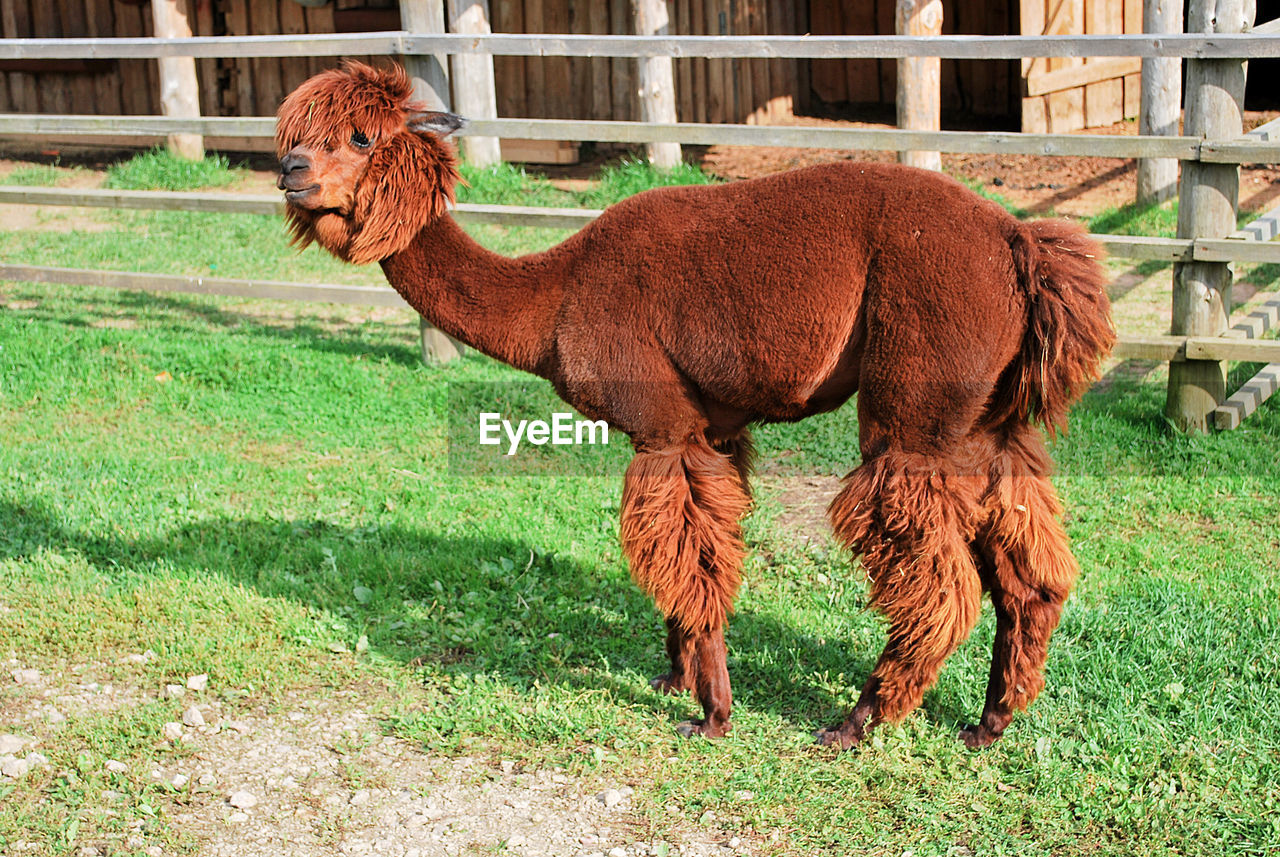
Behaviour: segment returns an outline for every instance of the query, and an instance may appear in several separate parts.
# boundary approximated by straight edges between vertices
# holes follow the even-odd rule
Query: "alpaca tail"
[[[1064,427],[1070,406],[1100,375],[1100,365],[1116,341],[1106,289],[1107,276],[1100,262],[1104,252],[1079,226],[1062,220],[1042,220],[1016,224],[1009,238],[1019,283],[1027,298],[1027,324],[1020,352],[1006,371],[995,400],[1002,404],[995,421],[1041,421],[1051,436]]]

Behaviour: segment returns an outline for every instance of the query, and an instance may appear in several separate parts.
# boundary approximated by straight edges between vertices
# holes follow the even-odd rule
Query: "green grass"
[[[694,165],[683,163],[669,170],[658,169],[645,160],[626,160],[618,164],[606,167],[600,174],[598,186],[584,195],[584,202],[590,207],[603,208],[644,190],[656,187],[711,184],[716,180]]]
[[[237,171],[230,169],[228,159],[221,155],[207,155],[199,161],[181,158],[160,146],[109,168],[104,187],[131,190],[162,190],[181,191],[202,189],[230,184],[238,178]]]
[[[1083,572],[1051,648],[1047,691],[992,750],[968,753],[953,734],[980,711],[994,626],[989,609],[916,714],[857,751],[836,755],[813,748],[808,733],[843,716],[884,642],[860,575],[843,552],[795,537],[767,487],[746,529],[752,550],[729,639],[736,731],[724,741],[678,741],[673,724],[698,712],[690,699],[654,696],[646,679],[663,669],[661,617],[630,581],[616,537],[620,479],[574,474],[588,459],[563,462],[558,475],[470,475],[449,456],[449,413],[476,412],[505,390],[512,409],[548,407],[548,386],[476,355],[433,370],[416,360],[413,317],[364,310],[4,283],[0,295],[0,653],[64,686],[94,680],[141,690],[136,704],[50,726],[23,718],[20,731],[38,731],[51,768],[0,788],[0,853],[22,840],[40,843],[32,853],[74,854],[88,844],[119,853],[137,821],[145,842],[178,853],[194,844],[168,821],[183,797],[145,775],[186,753],[156,738],[182,707],[154,691],[189,674],[207,671],[226,718],[246,709],[276,710],[291,691],[322,694],[359,682],[384,687],[384,727],[435,752],[488,755],[634,786],[643,829],[659,834],[706,811],[779,854],[1271,854],[1280,838],[1280,585],[1274,571],[1280,503],[1280,406],[1273,398],[1237,432],[1193,439],[1171,434],[1161,419],[1162,382],[1118,379],[1074,409],[1070,434],[1053,444],[1068,529]],[[379,273],[288,250],[278,221],[262,217],[116,212],[103,234],[0,233],[0,255],[25,261],[280,278],[379,282]],[[762,462],[793,475],[841,474],[857,463],[856,416],[849,406],[834,414],[758,432]],[[0,732],[15,731],[34,695],[0,680]],[[528,232],[478,232],[517,251],[533,248]],[[619,438],[608,467],[621,467],[630,453]],[[120,663],[120,656],[152,649],[147,664]],[[105,772],[109,757],[128,763],[131,774]],[[520,178],[494,177],[518,195]]]
[[[15,168],[0,180],[4,184],[26,186],[54,186],[69,170],[60,169],[57,165],[31,164]]]

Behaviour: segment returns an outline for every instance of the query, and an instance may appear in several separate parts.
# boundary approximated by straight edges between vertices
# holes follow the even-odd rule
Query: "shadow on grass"
[[[31,309],[17,310],[17,315],[74,328],[88,327],[98,316],[120,314],[139,319],[142,324],[181,336],[209,335],[196,324],[233,332],[238,336],[283,342],[328,354],[369,357],[407,367],[421,366],[416,324],[407,326],[403,345],[374,342],[365,336],[358,321],[329,326],[303,321],[302,317],[314,315],[314,307],[299,305],[299,318],[269,315],[258,304],[256,311],[241,311],[198,298],[143,292],[119,291],[100,293],[95,299],[69,313],[60,305],[46,306],[46,301]],[[367,313],[370,308],[354,306],[349,308],[351,314]]]
[[[646,677],[666,670],[662,619],[646,596],[618,573],[538,551],[536,546],[517,539],[447,537],[397,526],[352,529],[314,521],[220,519],[186,525],[156,538],[135,539],[96,535],[62,527],[54,512],[35,499],[24,503],[0,502],[0,560],[29,558],[42,550],[79,554],[95,566],[145,578],[162,568],[193,576],[215,574],[270,598],[285,599],[343,620],[366,633],[372,650],[391,660],[448,675],[489,676],[520,692],[539,684],[608,692],[623,703],[662,712],[676,721],[701,714],[690,697],[668,697],[649,690]],[[736,700],[741,706],[773,714],[806,733],[844,716],[842,702],[811,677],[842,673],[859,683],[870,670],[880,650],[853,652],[846,643],[803,633],[765,613],[744,609],[733,616],[728,636]],[[351,594],[366,581],[369,593]]]

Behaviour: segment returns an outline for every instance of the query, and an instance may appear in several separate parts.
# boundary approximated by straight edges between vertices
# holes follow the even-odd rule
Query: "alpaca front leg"
[[[723,630],[739,584],[744,551],[739,522],[749,503],[738,472],[730,459],[701,442],[693,441],[681,448],[638,452],[628,469],[624,483],[621,534],[633,578],[652,597],[667,618],[667,649],[672,665],[671,672],[654,680],[654,688],[670,692],[692,689],[704,708],[704,719],[680,725],[682,735],[724,736],[730,728],[731,695]]]
[[[696,651],[695,638],[689,634],[675,617],[669,617],[665,620],[668,631],[666,650],[671,663],[670,672],[654,677],[649,683],[653,689],[663,693],[674,695],[693,688],[693,676],[696,672]]]
[[[677,730],[682,736],[702,735],[706,737],[722,737],[731,730],[730,715],[732,704],[732,695],[727,666],[727,652],[721,627],[694,635],[695,669],[693,684],[695,693],[704,711],[704,717],[700,720],[685,721],[677,726]]]

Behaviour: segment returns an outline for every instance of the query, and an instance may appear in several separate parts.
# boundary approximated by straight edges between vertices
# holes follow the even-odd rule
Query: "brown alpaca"
[[[352,263],[380,262],[391,285],[431,323],[498,360],[549,379],[567,403],[629,435],[636,450],[624,483],[620,532],[633,577],[666,615],[671,671],[652,682],[657,690],[694,692],[706,714],[679,731],[720,737],[730,730],[731,696],[723,631],[738,588],[744,549],[739,522],[749,505],[750,424],[794,420],[837,408],[857,391],[862,460],[829,508],[836,535],[864,559],[874,604],[888,619],[888,643],[848,720],[819,734],[820,743],[849,747],[880,721],[894,722],[913,710],[978,617],[982,590],[991,591],[998,621],[987,700],[980,722],[961,733],[969,747],[990,744],[1042,688],[1047,643],[1077,572],[1048,475],[1051,466],[1035,421],[1054,432],[1114,341],[1098,249],[1074,226],[1060,222],[1022,223],[945,176],[904,167],[843,162],[733,184],[651,190],[611,207],[597,221],[549,251],[510,260],[474,243],[446,213],[458,176],[446,138],[462,120],[413,105],[405,73],[352,64],[308,79],[280,107],[277,146],[291,229],[298,243],[316,242]]]

